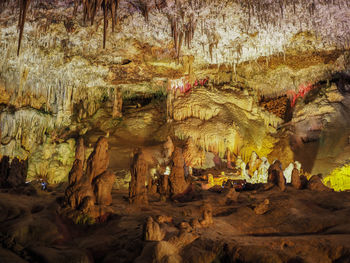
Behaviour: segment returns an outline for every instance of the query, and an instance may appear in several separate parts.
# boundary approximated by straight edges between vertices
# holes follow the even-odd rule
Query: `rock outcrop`
[[[202,210],[202,219],[199,221],[201,226],[204,227],[208,227],[213,224],[213,210],[211,205],[206,203],[206,204],[203,205]]]
[[[182,149],[178,147],[176,147],[173,156],[173,162],[174,164],[172,168],[171,173],[169,177],[170,185],[170,191],[172,196],[183,193],[188,187],[190,185],[186,182],[184,172],[184,167],[185,163],[182,151]]]
[[[8,156],[3,156],[2,159],[0,155],[0,188],[5,187],[16,187],[25,184],[26,179],[27,175],[28,164],[27,160],[20,160],[16,158],[15,158],[11,161]]]
[[[147,241],[162,241],[165,236],[165,231],[161,229],[160,225],[155,221],[154,221],[152,217],[148,217],[147,222],[145,223],[143,231],[144,231],[144,240]]]
[[[281,191],[285,191],[286,187],[286,182],[285,178],[283,174],[282,165],[280,161],[277,160],[269,167],[268,172],[268,183],[276,185],[280,188]]]
[[[238,201],[238,198],[240,193],[235,190],[235,188],[229,188],[228,192],[226,193],[224,198],[223,199],[223,204],[227,204],[228,205],[230,204]]]
[[[201,167],[205,159],[205,153],[204,151],[199,149],[199,148],[194,142],[192,138],[189,138],[186,142],[186,144],[183,151],[183,154],[186,166],[197,167]]]
[[[258,204],[254,209],[255,214],[260,215],[262,215],[269,211],[269,207],[270,203],[269,199],[265,199],[262,203]]]
[[[134,154],[133,159],[131,165],[131,180],[129,186],[129,199],[130,203],[137,204],[137,205],[146,204],[148,203],[147,188],[146,190],[145,184],[148,176],[149,170],[148,172],[149,167],[148,163],[144,155],[139,148]]]
[[[66,205],[65,214],[75,220],[83,215],[88,216],[94,219],[105,215],[108,210],[106,206],[110,205],[112,201],[111,192],[114,181],[114,175],[107,170],[109,162],[108,149],[108,142],[106,137],[100,137],[96,144],[94,150],[88,158],[86,166],[86,171],[84,171],[85,149],[83,139],[79,140],[76,151],[76,158],[69,176],[69,185],[65,192],[65,201]]]
[[[300,174],[298,169],[294,168],[292,171],[291,176],[291,184],[292,184],[294,188],[298,189],[302,189],[303,187],[302,181],[300,177]]]
[[[319,175],[313,175],[309,180],[307,186],[307,188],[313,191],[323,191],[330,192],[334,190],[328,187],[323,184]]]
[[[120,90],[119,89],[115,89],[114,92],[114,97],[113,106],[112,117],[115,118],[121,118],[122,116],[122,103],[123,103],[122,99],[122,95]]]

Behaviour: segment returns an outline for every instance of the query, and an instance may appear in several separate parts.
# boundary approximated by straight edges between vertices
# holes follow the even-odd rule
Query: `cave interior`
[[[0,263],[58,263],[129,262],[178,263],[259,262],[350,262],[350,0],[17,0],[0,0]]]

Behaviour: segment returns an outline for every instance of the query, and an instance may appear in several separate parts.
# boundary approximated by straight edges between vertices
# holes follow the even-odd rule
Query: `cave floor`
[[[282,192],[276,187],[268,191],[258,190],[240,192],[237,202],[227,203],[223,202],[226,189],[221,193],[198,190],[192,201],[186,202],[160,202],[156,196],[151,198],[148,206],[133,206],[128,203],[126,191],[113,189],[113,199],[112,207],[113,213],[106,222],[93,225],[75,225],[56,214],[59,207],[58,201],[64,196],[64,188],[61,184],[49,192],[38,190],[36,194],[27,187],[17,191],[1,191],[0,196],[0,238],[2,246],[0,250],[0,262],[152,262],[152,253],[143,252],[144,248],[154,247],[157,242],[143,241],[143,226],[149,216],[163,215],[173,217],[172,223],[165,223],[160,226],[168,231],[165,240],[179,232],[180,222],[201,218],[203,202],[212,205],[214,224],[206,228],[191,229],[199,237],[179,252],[184,262],[350,262],[350,192],[313,192],[309,190],[296,190],[288,185],[286,192]],[[270,200],[269,210],[264,215],[257,215],[253,209],[266,199]]]

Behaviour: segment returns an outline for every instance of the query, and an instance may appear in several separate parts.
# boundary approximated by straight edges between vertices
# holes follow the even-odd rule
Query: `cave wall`
[[[103,10],[98,11],[93,24],[83,21],[82,5],[78,7],[77,15],[73,15],[74,1],[62,0],[48,1],[32,0],[27,13],[20,53],[17,57],[18,25],[18,12],[17,1],[4,1],[0,6],[0,102],[2,106],[0,116],[1,141],[0,154],[23,159],[29,158],[29,171],[33,171],[31,163],[38,163],[34,153],[44,143],[50,143],[53,148],[58,149],[60,143],[67,143],[70,154],[74,152],[74,145],[68,142],[69,138],[57,139],[63,134],[86,132],[90,127],[80,124],[82,120],[91,117],[101,108],[109,106],[113,99],[114,89],[120,89],[124,98],[164,93],[174,79],[179,79],[185,76],[188,83],[193,84],[196,80],[205,79],[214,86],[226,83],[252,90],[255,97],[284,95],[291,91],[297,92],[300,86],[331,78],[337,72],[347,70],[348,64],[350,10],[348,1],[225,1],[127,1],[120,1],[117,14],[117,22],[113,33],[110,18],[107,30],[106,48],[103,48]],[[180,137],[185,133],[188,126],[181,128],[180,124],[176,129]],[[71,163],[65,160],[55,164],[65,166],[66,171]],[[272,116],[261,117],[269,127]],[[227,148],[225,144],[218,142],[221,148]],[[196,141],[201,142],[205,140],[202,136]]]

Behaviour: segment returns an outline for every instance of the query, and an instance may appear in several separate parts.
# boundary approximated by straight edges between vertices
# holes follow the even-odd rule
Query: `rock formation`
[[[121,118],[122,116],[122,103],[123,103],[122,99],[122,95],[120,90],[116,88],[114,91],[114,97],[113,106],[112,117],[115,118]]]
[[[254,209],[255,214],[260,215],[262,215],[266,213],[269,209],[270,202],[269,199],[265,199],[262,203],[258,204]]]
[[[201,226],[206,227],[207,227],[213,224],[213,214],[212,207],[209,203],[205,203],[202,208],[202,219],[198,222],[200,222]]]
[[[228,149],[226,154],[227,156],[227,168],[229,169],[233,169],[232,162],[233,161],[231,155],[231,153]]]
[[[240,193],[236,191],[235,188],[229,188],[228,192],[226,193],[224,198],[221,200],[224,200],[220,203],[224,204],[229,205],[233,203],[238,201],[239,194]]]
[[[145,223],[143,231],[144,231],[144,240],[147,241],[162,241],[165,236],[165,231],[161,229],[160,225],[155,221],[154,221],[152,217],[148,217],[147,222]]]
[[[309,180],[307,186],[307,188],[313,191],[321,191],[330,192],[334,190],[328,187],[323,184],[319,175],[313,175]]]
[[[111,193],[115,179],[115,175],[109,171],[105,171],[105,172],[95,178],[93,182],[94,189],[94,193],[96,198],[96,203],[100,205],[110,205],[112,202],[112,197]]]
[[[133,157],[130,170],[131,172],[131,180],[129,186],[129,199],[130,203],[139,205],[148,203],[147,190],[145,186],[149,171],[149,165],[140,149],[137,149]]]
[[[300,174],[298,169],[294,168],[292,171],[291,176],[291,184],[292,184],[294,188],[298,189],[302,189],[303,187],[302,181],[300,177]]]
[[[190,139],[187,139],[186,144],[183,151],[183,155],[185,162],[186,166],[195,167],[201,167],[205,159],[205,153],[204,151],[199,149],[199,148],[194,142],[192,138],[188,138]]]
[[[282,165],[280,161],[277,160],[269,167],[268,172],[268,183],[276,185],[280,188],[281,191],[284,191],[286,188],[286,182],[285,178],[283,174]]]
[[[167,136],[167,141],[164,143],[163,148],[163,154],[166,159],[170,158],[172,155],[174,151],[175,147],[173,142],[170,136]]]
[[[255,171],[258,170],[259,167],[262,162],[259,158],[259,157],[256,152],[252,152],[250,159],[247,165],[248,165],[249,169],[248,167],[248,174],[251,176],[253,176]]]
[[[1,157],[0,155],[0,188],[7,187],[16,187],[22,185],[24,185],[26,181],[28,165],[28,161],[26,160],[20,160],[16,158],[15,158],[11,161],[8,156],[5,156]]]
[[[175,195],[183,193],[188,187],[190,185],[186,182],[185,178],[184,173],[184,167],[185,163],[182,151],[182,149],[178,147],[176,147],[173,154],[173,166],[169,178],[171,195],[175,196]]]
[[[81,214],[86,215],[92,218],[97,218],[103,216],[108,210],[106,206],[110,205],[112,200],[111,193],[112,187],[115,179],[113,174],[107,170],[109,162],[108,147],[108,142],[106,137],[100,137],[97,142],[94,150],[89,157],[86,164],[86,169],[84,172],[85,152],[83,139],[80,138],[76,149],[76,158],[69,176],[69,185],[65,192],[65,198],[67,207],[65,210],[65,214],[70,216],[75,221]]]

